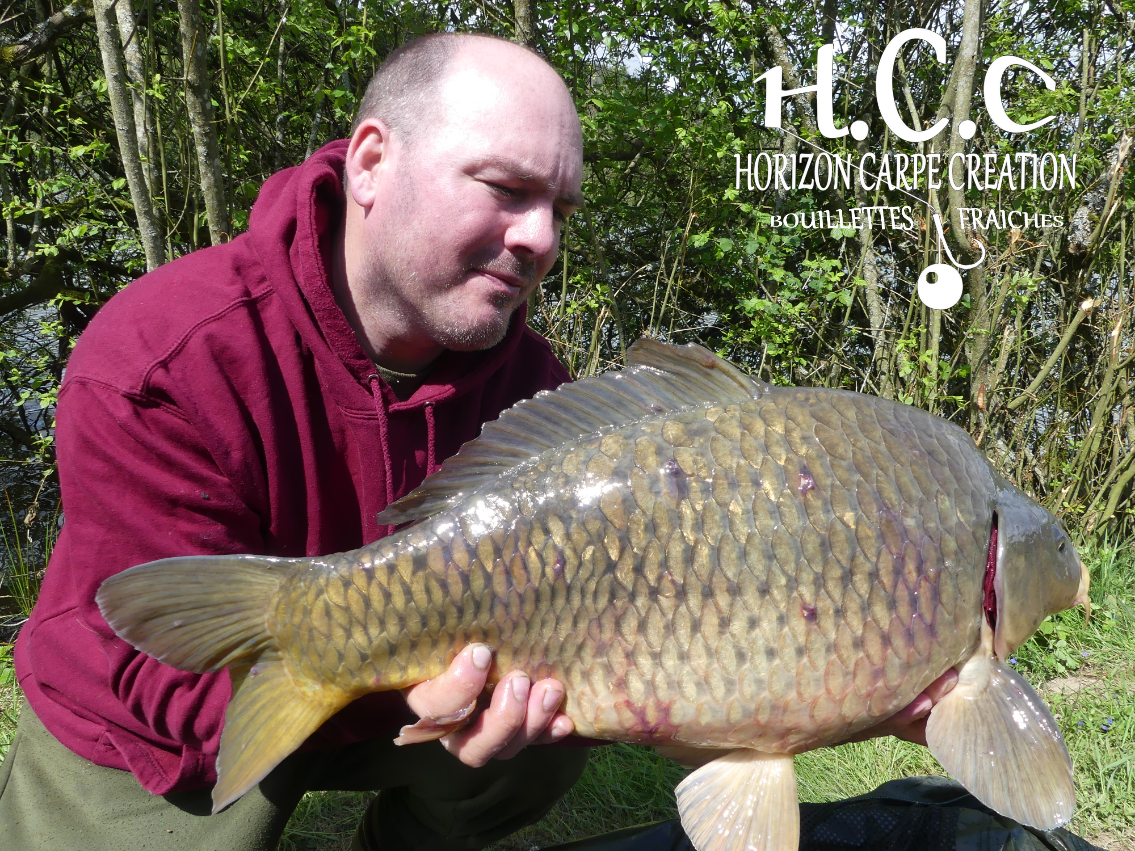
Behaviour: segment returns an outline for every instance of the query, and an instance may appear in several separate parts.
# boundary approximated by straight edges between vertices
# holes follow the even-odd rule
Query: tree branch
[[[534,40],[533,23],[532,23],[534,0],[514,0],[515,26],[514,40],[522,45],[533,46]]]
[[[138,147],[138,137],[133,110],[126,87],[126,72],[117,21],[113,15],[111,0],[96,0],[96,21],[101,55],[119,150],[138,224],[148,270],[152,270],[165,262],[164,236],[153,207]]]
[[[35,450],[35,435],[20,427],[0,420],[0,432],[9,437],[13,442],[26,449],[31,450]]]
[[[229,217],[226,203],[217,135],[213,117],[206,52],[208,35],[201,22],[200,0],[178,0],[179,22],[186,81],[186,104],[197,156],[200,186],[204,197],[211,241],[214,245],[226,242],[231,238]]]
[[[58,257],[54,257],[42,267],[34,282],[18,292],[0,297],[0,318],[54,297],[65,286],[62,271],[62,265]]]
[[[1097,303],[1090,298],[1085,300],[1072,320],[1058,344],[1032,383],[1017,397],[1008,403],[1006,407],[1009,411],[1014,410],[1030,399],[1039,388],[1059,360],[1070,343],[1075,332],[1079,325]]]
[[[51,49],[55,42],[74,28],[93,20],[93,12],[90,6],[77,2],[67,6],[48,18],[13,44],[0,47],[0,68],[25,65],[37,59]]]
[[[1107,165],[1096,187],[1084,196],[1070,223],[1068,239],[1068,249],[1070,253],[1077,255],[1088,253],[1101,235],[1101,231],[1114,207],[1117,189],[1122,180],[1125,163],[1135,142],[1135,130],[1128,128],[1121,136],[1107,157]]]

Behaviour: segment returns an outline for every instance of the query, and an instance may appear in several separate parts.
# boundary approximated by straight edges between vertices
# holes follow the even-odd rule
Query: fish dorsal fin
[[[761,396],[770,386],[745,374],[701,345],[677,346],[642,338],[627,351],[628,368],[580,380],[520,402],[483,427],[481,436],[466,444],[417,489],[386,508],[378,517],[379,524],[399,524],[426,518],[448,508],[505,471],[525,463],[547,451],[593,433],[686,408],[738,402]]]

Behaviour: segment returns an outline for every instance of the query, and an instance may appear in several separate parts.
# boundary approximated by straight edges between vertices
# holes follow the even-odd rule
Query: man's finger
[[[948,693],[954,688],[958,681],[958,672],[953,667],[926,688],[922,693],[929,697],[934,705],[938,702]]]
[[[935,704],[939,701],[956,685],[958,678],[957,671],[951,668],[923,690],[912,702],[894,715],[876,725],[849,738],[846,742],[856,742],[889,735],[918,744],[926,745],[925,733],[926,719]]]
[[[892,734],[895,738],[923,746],[927,746],[926,733],[926,726],[927,718],[923,717],[893,731]]]
[[[897,731],[915,721],[928,715],[934,705],[931,698],[924,693],[920,693],[909,705],[888,719],[884,723],[888,731]]]
[[[537,741],[553,721],[564,694],[563,687],[556,679],[545,679],[536,683],[531,687],[528,699],[527,710],[521,730],[494,756],[498,759],[508,759],[515,755],[524,747]]]
[[[952,668],[932,683],[905,709],[888,722],[891,734],[902,740],[926,746],[926,723],[934,705],[953,689],[958,680],[957,671]]]
[[[444,747],[470,767],[479,767],[485,764],[510,743],[524,727],[531,687],[529,677],[521,672],[513,672],[505,677],[494,690],[489,707],[479,714],[467,728],[447,736],[441,740]]]
[[[560,740],[571,734],[574,730],[574,724],[568,716],[561,713],[557,713],[550,724],[536,740],[535,744],[550,744]]]
[[[463,649],[443,674],[405,690],[406,703],[419,717],[443,723],[460,720],[461,713],[469,713],[485,686],[492,659],[492,652],[485,644],[472,644]]]

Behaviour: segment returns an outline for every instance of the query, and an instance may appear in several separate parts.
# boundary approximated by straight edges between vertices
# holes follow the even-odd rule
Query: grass
[[[39,586],[56,534],[57,511],[39,543],[33,537],[34,510],[25,515],[25,522],[19,522],[9,493],[6,489],[4,494],[9,522],[0,522],[0,544],[3,548],[3,559],[0,563],[0,757],[4,756],[15,733],[21,694],[16,679],[12,658],[13,646],[8,640],[28,617],[38,594]]]
[[[278,851],[349,851],[354,832],[373,794],[357,792],[309,792],[301,801],[294,813],[278,847]]]
[[[1135,557],[1126,548],[1104,542],[1080,548],[1093,574],[1091,619],[1086,624],[1082,611],[1067,612],[1049,619],[1015,657],[1018,669],[1042,692],[1064,732],[1075,767],[1077,810],[1070,830],[1111,851],[1135,851]],[[527,851],[626,827],[674,817],[673,788],[686,772],[647,749],[617,744],[595,750],[582,780],[541,822],[497,844],[492,851]],[[864,793],[892,778],[908,775],[942,773],[926,749],[889,738],[814,751],[796,758],[801,800],[828,801]],[[289,824],[280,851],[345,851],[370,795],[326,792],[306,795]],[[14,730],[18,691],[11,669],[10,646],[0,644],[0,753],[4,752]]]
[[[19,623],[28,617],[38,595],[40,581],[47,564],[57,532],[58,508],[48,524],[34,524],[35,511],[30,511],[23,522],[18,521],[9,492],[4,490],[7,512],[7,522],[0,523],[0,544],[3,548],[3,560],[0,569],[0,621],[7,620]],[[42,532],[42,542],[33,537],[35,531]],[[7,634],[2,628],[9,624],[0,622],[0,636]]]
[[[650,750],[620,743],[594,749],[583,777],[542,821],[496,844],[492,851],[527,851],[628,827],[677,817],[672,790],[688,772]]]
[[[3,643],[0,647],[0,756],[6,754],[11,741],[14,736],[18,715],[20,692],[16,681],[14,667],[12,661],[12,645]]]

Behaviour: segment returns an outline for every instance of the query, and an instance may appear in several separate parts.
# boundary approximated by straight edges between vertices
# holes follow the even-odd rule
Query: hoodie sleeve
[[[65,523],[51,560],[35,615],[24,632],[21,677],[37,715],[66,746],[91,759],[91,732],[84,723],[103,730],[96,747],[112,752],[95,761],[128,767],[148,790],[158,794],[211,781],[225,709],[231,690],[227,673],[200,675],[179,671],[135,650],[112,632],[93,601],[104,579],[134,565],[169,556],[263,551],[260,518],[240,500],[188,421],[171,405],[82,378],[68,382],[60,396],[56,437]]]

